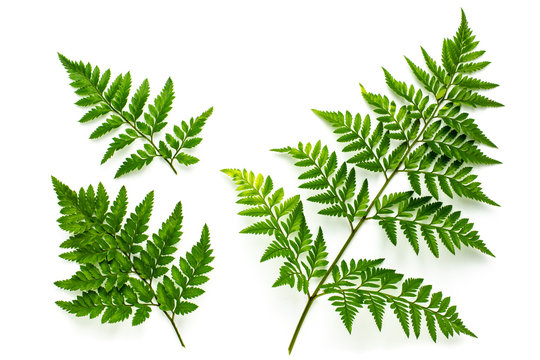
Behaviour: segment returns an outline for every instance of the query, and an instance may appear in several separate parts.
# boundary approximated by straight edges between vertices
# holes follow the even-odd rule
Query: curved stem
[[[183,346],[181,347],[185,347],[185,345],[183,341],[176,325],[174,321],[173,317],[172,317],[165,311],[163,311],[166,316],[169,320],[174,329],[178,339],[179,339],[180,343]]]
[[[168,161],[168,160],[164,158],[167,163],[173,171],[176,176],[178,173],[176,169],[174,167],[172,159],[171,161]]]

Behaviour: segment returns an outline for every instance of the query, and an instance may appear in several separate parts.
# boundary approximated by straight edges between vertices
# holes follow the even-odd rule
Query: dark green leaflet
[[[132,325],[139,325],[147,319],[153,309],[160,309],[170,321],[182,346],[184,345],[174,319],[198,309],[192,300],[205,292],[200,286],[208,281],[207,274],[213,269],[210,265],[213,259],[208,227],[204,224],[200,240],[176,263],[174,255],[182,234],[182,204],[178,203],[170,216],[152,236],[146,235],[153,207],[154,193],[150,192],[127,218],[128,202],[126,190],[123,186],[111,205],[105,187],[100,183],[95,190],[91,185],[76,192],[53,177],[53,186],[58,198],[62,216],[58,220],[59,226],[70,234],[69,238],[61,244],[61,248],[68,250],[59,257],[80,264],[80,269],[71,278],[55,282],[58,287],[78,293],[77,298],[71,301],[56,301],[59,307],[77,316],[101,317],[101,323],[114,323],[131,319]]]

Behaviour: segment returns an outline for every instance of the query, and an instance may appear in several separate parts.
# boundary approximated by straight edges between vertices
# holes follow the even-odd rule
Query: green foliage
[[[347,262],[343,260],[339,266],[334,267],[332,274],[333,281],[323,285],[323,293],[329,295],[329,299],[339,314],[345,326],[350,334],[355,316],[361,308],[366,307],[372,315],[379,330],[381,330],[386,307],[389,306],[398,320],[406,336],[410,336],[411,328],[417,339],[421,332],[422,323],[424,323],[433,341],[437,341],[437,329],[447,338],[461,333],[476,337],[463,323],[458,314],[456,306],[450,305],[450,297],[443,297],[441,292],[432,293],[432,285],[422,285],[424,279],[412,278],[402,281],[403,275],[392,270],[379,267],[383,259],[378,260],[363,260]],[[396,293],[399,285],[401,283],[401,291]]]
[[[421,181],[422,178],[427,189],[434,198],[438,199],[441,192],[451,198],[455,195],[483,202],[491,205],[498,206],[498,204],[485,195],[481,187],[480,182],[476,181],[477,175],[471,174],[473,166],[465,166],[465,162],[458,160],[452,160],[452,157],[445,155],[439,155],[434,151],[430,150],[428,145],[421,145],[412,152],[409,157],[404,159],[404,168],[399,171],[407,174],[412,189],[420,195],[422,194]]]
[[[463,245],[477,249],[486,254],[494,256],[481,239],[477,231],[473,230],[473,224],[467,219],[461,217],[461,211],[452,211],[452,205],[444,205],[440,202],[434,202],[432,197],[428,196],[416,198],[410,193],[404,193],[399,201],[390,203],[385,201],[376,203],[376,212],[372,219],[376,220],[385,231],[390,241],[396,246],[397,240],[397,229],[400,228],[416,253],[420,252],[418,240],[420,234],[435,257],[439,257],[439,248],[437,238],[452,254]]]
[[[333,127],[339,142],[347,144],[342,150],[346,153],[353,152],[353,157],[347,161],[363,169],[384,173],[387,184],[395,175],[406,174],[412,188],[419,196],[426,190],[436,201],[445,196],[452,198],[458,196],[498,206],[496,202],[484,193],[482,186],[473,172],[474,165],[491,165],[501,163],[488,156],[480,149],[481,145],[495,146],[478,127],[473,119],[462,109],[466,106],[498,106],[502,105],[471,90],[484,90],[496,87],[496,85],[463,74],[487,66],[488,62],[473,62],[486,52],[475,50],[478,44],[468,25],[464,13],[455,38],[444,40],[442,58],[444,66],[439,66],[422,47],[426,70],[405,58],[414,75],[428,93],[395,79],[387,69],[383,69],[387,85],[403,104],[386,96],[370,93],[362,86],[362,95],[376,114],[377,125],[372,132],[371,117],[339,112],[313,111]],[[366,219],[378,220],[393,244],[397,242],[397,227],[401,228],[415,251],[419,250],[418,240],[419,234],[424,238],[433,254],[438,257],[437,238],[453,253],[463,245],[472,247],[492,256],[475,231],[471,231],[472,224],[460,218],[459,212],[455,212],[441,223],[445,229],[409,219],[386,217],[382,220],[378,206],[385,195],[375,199],[376,215]],[[426,201],[435,204],[442,209],[452,209],[439,202],[435,202],[426,197]],[[329,203],[339,201],[328,194],[324,201]],[[285,148],[292,156],[297,157],[289,148]],[[295,165],[305,166],[301,161]]]
[[[172,108],[172,104],[175,97],[173,83],[169,77],[162,90],[152,103],[147,103],[150,96],[150,85],[146,78],[129,99],[132,83],[130,73],[120,74],[111,82],[111,73],[109,69],[101,73],[99,67],[87,63],[72,61],[58,53],[60,61],[67,71],[71,80],[71,86],[75,88],[75,93],[82,97],[75,104],[82,107],[90,108],[80,120],[82,123],[101,119],[101,123],[90,135],[90,139],[96,139],[108,134],[123,126],[125,130],[113,138],[102,160],[102,164],[109,160],[116,152],[132,144],[138,139],[143,146],[127,157],[117,171],[115,177],[121,176],[149,165],[156,157],[163,158],[176,174],[175,162],[188,166],[199,162],[197,158],[185,152],[186,149],[191,149],[197,146],[203,139],[199,136],[208,118],[213,112],[212,107],[197,117],[174,126],[172,132],[164,135],[163,140],[156,139],[167,125],[167,118]]]
[[[309,142],[305,146],[300,142],[297,148],[287,147],[273,151],[287,153],[299,161],[294,164],[300,167],[308,168],[308,170],[302,173],[298,178],[305,181],[300,186],[300,188],[308,189],[318,191],[318,194],[308,198],[309,201],[328,205],[318,213],[325,215],[343,217],[347,218],[350,223],[354,222],[354,218],[363,216],[366,205],[369,200],[367,190],[367,181],[364,183],[365,191],[360,191],[355,197],[356,185],[356,174],[354,169],[348,170],[346,162],[339,165],[335,151],[329,154],[327,146],[322,146],[320,141],[312,146]]]
[[[263,218],[241,231],[248,234],[272,236],[272,240],[262,259],[284,258],[275,286],[287,284],[306,294],[308,299],[289,346],[290,353],[313,302],[321,296],[327,296],[341,318],[348,332],[352,331],[353,322],[360,309],[365,308],[372,314],[377,326],[381,330],[386,309],[390,307],[408,337],[412,332],[417,338],[424,327],[435,342],[439,331],[446,337],[461,334],[476,337],[462,322],[450,300],[419,279],[407,279],[395,270],[379,267],[384,259],[342,261],[342,256],[364,223],[376,221],[394,245],[403,236],[417,254],[420,250],[420,241],[424,242],[435,257],[440,255],[441,243],[452,255],[465,246],[493,256],[470,221],[451,205],[444,203],[443,197],[461,197],[493,205],[499,205],[485,194],[473,170],[474,166],[500,164],[484,152],[482,146],[496,147],[464,109],[468,107],[497,107],[503,105],[480,94],[482,90],[492,89],[498,85],[471,76],[490,63],[478,60],[485,52],[476,49],[478,45],[463,13],[461,23],[455,37],[443,41],[442,62],[441,66],[422,48],[425,68],[405,58],[420,86],[407,84],[395,78],[387,69],[383,69],[386,82],[394,96],[374,94],[361,87],[362,97],[374,111],[374,116],[314,110],[315,114],[330,124],[349,159],[341,164],[337,154],[320,141],[279,148],[274,151],[289,155],[301,169],[299,188],[310,190],[309,201],[323,205],[318,214],[344,218],[351,232],[332,262],[328,262],[321,229],[317,240],[313,243],[299,196],[284,201],[283,188],[273,191],[272,179],[244,170],[223,170],[236,183],[239,197],[238,203],[249,207],[238,214]],[[408,177],[410,188],[388,192],[389,183],[399,175]],[[370,189],[365,171],[384,175],[384,181],[379,189]],[[313,277],[319,277],[311,288],[309,280]]]
[[[353,155],[347,162],[366,170],[385,173],[387,169],[384,163],[385,156],[388,153],[391,137],[401,137],[395,132],[387,130],[395,127],[388,123],[386,127],[382,121],[372,130],[371,120],[368,115],[362,119],[359,113],[353,117],[350,112],[343,113],[339,112],[327,112],[312,110],[318,115],[336,128],[334,132],[339,135],[338,142],[348,143],[343,149],[344,152],[352,152]]]
[[[180,240],[183,216],[181,202],[176,205],[171,215],[151,237],[146,234],[153,207],[154,195],[151,191],[126,219],[128,202],[126,189],[122,187],[111,206],[105,187],[100,183],[95,191],[92,186],[75,192],[53,176],[52,180],[62,215],[58,220],[59,226],[70,234],[69,238],[61,244],[61,248],[68,250],[59,257],[79,264],[80,268],[71,278],[55,282],[59,288],[80,293],[73,301],[56,301],[59,307],[77,316],[101,317],[101,323],[113,323],[127,320],[131,317],[132,325],[138,325],[144,322],[154,307],[162,309],[173,324],[175,315],[184,315],[196,309],[197,305],[189,301],[205,292],[200,286],[208,281],[207,273],[213,269],[210,265],[213,259],[210,247],[208,226],[204,225],[200,241],[185,256],[180,258],[178,265],[169,266],[173,261]],[[152,281],[157,281],[157,287],[152,286]]]
[[[272,179],[246,170],[226,169],[221,170],[236,183],[239,199],[237,203],[248,206],[248,208],[239,212],[239,215],[262,218],[263,219],[243,229],[240,233],[269,235],[274,238],[261,257],[261,262],[276,258],[283,258],[283,264],[279,271],[279,275],[273,286],[287,285],[309,295],[310,280],[321,277],[325,273],[328,262],[325,241],[320,227],[315,241],[306,223],[300,196],[294,196],[285,200],[283,187],[273,191],[274,187]]]

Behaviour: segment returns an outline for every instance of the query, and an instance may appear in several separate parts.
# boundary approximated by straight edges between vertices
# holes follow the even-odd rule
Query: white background
[[[386,92],[381,64],[400,79],[413,80],[402,55],[421,63],[420,44],[438,58],[443,37],[455,34],[462,5],[491,65],[480,76],[501,85],[487,95],[507,105],[502,109],[473,110],[474,119],[499,148],[487,152],[504,164],[477,170],[486,193],[502,205],[499,209],[467,201],[454,202],[471,219],[497,258],[490,258],[466,249],[454,257],[444,251],[440,259],[433,258],[424,246],[416,257],[404,239],[394,248],[375,224],[365,225],[347,252],[345,258],[386,257],[386,266],[425,280],[451,296],[467,326],[480,338],[458,337],[433,344],[425,332],[419,340],[406,339],[389,309],[380,334],[366,309],[357,316],[352,335],[348,335],[337,314],[325,299],[314,304],[298,339],[292,358],[313,359],[348,356],[385,359],[435,357],[439,359],[509,356],[537,359],[538,328],[538,182],[537,177],[539,120],[536,109],[538,94],[538,9],[535,1],[371,1],[271,1],[123,2],[101,1],[5,1],[0,7],[2,129],[1,224],[2,228],[1,357],[5,359],[39,358],[78,359],[125,357],[135,359],[153,356],[190,359],[287,359],[287,344],[306,300],[290,288],[270,288],[279,268],[277,262],[258,263],[267,239],[237,234],[251,220],[239,217],[233,185],[218,170],[225,167],[243,167],[268,174],[291,195],[297,193],[297,171],[286,158],[267,149],[320,139],[338,151],[332,130],[311,112],[310,108],[368,113],[368,108],[361,99],[358,81],[374,92]],[[72,294],[56,288],[53,281],[70,277],[76,266],[57,257],[66,234],[57,227],[58,208],[50,180],[52,174],[73,188],[104,182],[112,198],[125,183],[132,207],[154,188],[156,198],[151,230],[155,230],[180,199],[184,206],[184,234],[180,249],[182,254],[198,239],[203,222],[210,226],[216,258],[207,291],[197,302],[201,308],[178,323],[188,348],[181,349],[166,318],[156,311],[144,325],[134,328],[128,323],[101,325],[98,321],[71,316],[57,307],[53,301],[72,299]],[[96,141],[87,139],[95,124],[77,124],[84,111],[73,104],[77,99],[57,58],[57,50],[72,59],[88,61],[118,73],[130,70],[137,85],[148,76],[154,96],[169,75],[174,79],[177,97],[169,121],[173,123],[216,107],[203,132],[204,140],[194,153],[202,162],[175,175],[159,160],[140,173],[113,180],[114,173],[126,151],[103,166],[98,165],[111,137]],[[330,252],[335,255],[347,235],[347,224],[316,214],[317,206],[305,204],[311,229],[322,224]]]

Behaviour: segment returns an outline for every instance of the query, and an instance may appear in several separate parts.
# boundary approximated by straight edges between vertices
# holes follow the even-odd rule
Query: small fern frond
[[[470,174],[473,168],[465,165],[463,161],[453,160],[444,154],[440,155],[426,144],[417,147],[404,162],[404,168],[397,171],[407,174],[410,184],[414,191],[421,195],[422,191],[420,184],[420,179],[424,178],[425,185],[429,192],[434,198],[439,199],[439,190],[446,195],[451,198],[455,195],[486,203],[495,206],[500,206],[483,193],[480,182],[476,181],[477,175]]]
[[[371,119],[367,115],[363,120],[359,114],[353,117],[351,113],[347,112],[344,114],[340,112],[325,112],[317,110],[312,111],[326,121],[335,128],[334,133],[339,134],[338,142],[348,143],[343,149],[344,152],[352,152],[353,156],[346,162],[370,171],[386,173],[386,169],[383,164],[383,158],[388,151],[392,135],[390,131],[385,131],[383,122],[380,122],[372,132],[371,127]]]
[[[122,187],[112,206],[102,183],[97,186],[97,193],[92,186],[75,192],[53,176],[52,180],[62,215],[58,220],[60,227],[73,235],[60,246],[68,251],[61,254],[61,258],[78,263],[81,267],[71,278],[54,283],[62,289],[79,292],[77,299],[70,301],[56,301],[59,307],[76,316],[101,317],[101,323],[113,323],[127,320],[131,317],[134,326],[142,323],[148,318],[153,307],[159,307],[171,322],[182,345],[182,340],[174,322],[174,316],[186,314],[196,309],[196,305],[185,300],[200,296],[204,291],[200,286],[209,280],[205,274],[213,269],[209,264],[213,261],[208,228],[204,226],[200,241],[179,261],[179,268],[174,265],[170,268],[180,239],[183,216],[181,203],[177,204],[169,218],[164,222],[158,232],[149,237],[147,232],[154,201],[154,193],[150,192],[126,219],[128,202],[126,189]],[[157,286],[152,286],[153,279],[158,281]]]
[[[461,111],[461,106],[449,106],[446,111],[441,111],[440,116],[443,122],[457,132],[467,136],[470,139],[480,144],[482,144],[496,148],[496,145],[479,129],[474,120],[469,117],[469,114]]]
[[[298,177],[304,181],[299,187],[320,192],[318,194],[308,198],[309,201],[329,205],[318,212],[323,215],[345,217],[350,222],[354,221],[355,214],[354,207],[350,202],[354,198],[356,189],[356,174],[354,169],[348,170],[346,163],[338,164],[337,156],[335,152],[329,153],[327,146],[322,146],[319,140],[314,146],[310,143],[305,144],[299,143],[297,148],[288,147],[281,149],[275,149],[274,151],[287,153],[298,161],[294,165],[308,169]]]
[[[70,60],[61,54],[57,54],[72,81],[71,86],[75,88],[75,93],[82,98],[75,104],[89,109],[79,122],[87,122],[102,118],[102,122],[90,135],[90,139],[96,139],[106,135],[123,126],[126,130],[118,136],[114,137],[102,159],[102,164],[109,160],[116,152],[130,145],[136,141],[142,142],[144,146],[125,159],[115,175],[116,178],[147,166],[157,157],[164,159],[174,172],[177,172],[174,166],[175,162],[188,166],[198,162],[197,158],[184,152],[183,150],[194,148],[203,140],[196,136],[200,133],[207,119],[212,113],[212,107],[194,119],[190,119],[189,123],[182,121],[181,128],[175,125],[173,133],[166,134],[164,140],[157,141],[156,137],[168,124],[166,120],[172,108],[172,104],[175,97],[173,83],[169,77],[161,91],[151,104],[147,104],[150,94],[150,87],[148,79],[144,80],[129,100],[132,83],[130,73],[120,74],[110,83],[111,73],[109,69],[102,73],[99,67]]]

